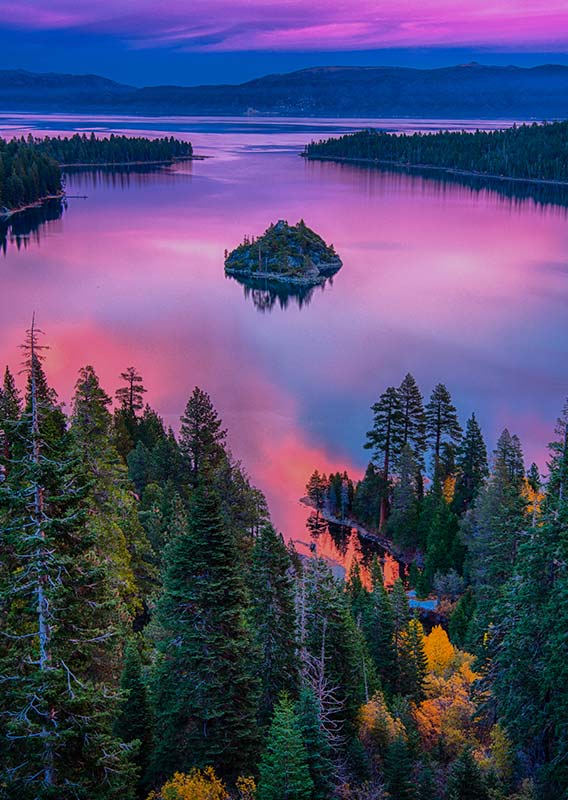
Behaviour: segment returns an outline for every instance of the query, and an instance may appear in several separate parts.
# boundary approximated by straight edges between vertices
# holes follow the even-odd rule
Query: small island
[[[342,262],[332,245],[327,245],[324,240],[301,220],[295,225],[290,225],[284,220],[279,220],[276,224],[272,224],[260,238],[246,237],[240,245],[229,253],[225,252],[225,274],[241,278],[270,280],[292,285],[313,286],[323,283],[341,268]]]

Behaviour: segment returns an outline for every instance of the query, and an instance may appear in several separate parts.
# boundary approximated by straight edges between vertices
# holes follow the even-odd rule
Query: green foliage
[[[456,511],[461,513],[472,506],[478,495],[489,472],[486,446],[474,413],[467,421],[466,431],[457,455],[457,477],[453,504]]]
[[[313,785],[311,800],[327,800],[332,795],[333,785],[334,765],[330,745],[326,734],[322,726],[321,717],[322,711],[321,706],[313,690],[308,687],[304,686],[301,691],[299,700],[296,707],[297,716],[307,754],[308,766]]]
[[[133,797],[134,773],[127,748],[123,748],[112,732],[119,697],[118,676],[125,619],[124,606],[116,591],[121,582],[120,571],[130,567],[106,552],[100,534],[107,524],[103,505],[94,501],[90,475],[81,456],[80,437],[68,431],[54,391],[49,386],[41,365],[38,333],[32,325],[25,347],[28,382],[26,406],[22,415],[14,424],[14,459],[9,462],[8,480],[0,486],[0,613],[3,635],[0,645],[0,674],[2,678],[2,710],[0,734],[3,744],[0,784],[8,795],[30,800],[72,796],[81,800]],[[101,412],[104,402],[100,395],[89,416],[82,402],[74,404],[77,426],[83,430],[92,425],[94,458],[100,457]]]
[[[283,539],[270,525],[265,525],[255,542],[252,554],[252,566],[250,580],[252,604],[252,620],[259,661],[259,672],[262,688],[258,714],[260,727],[266,727],[271,719],[277,697],[285,690],[292,696],[297,694],[299,679],[299,665],[297,655],[297,644],[295,595],[291,559]]]
[[[234,779],[239,772],[253,768],[257,745],[256,714],[259,685],[253,671],[253,642],[247,619],[250,607],[242,572],[238,546],[233,530],[223,522],[218,495],[207,484],[200,484],[194,495],[189,531],[181,533],[170,542],[164,557],[163,590],[157,602],[154,633],[160,657],[154,679],[155,741],[151,770],[152,780],[179,771],[211,765],[222,775]]]
[[[385,770],[387,785],[389,796],[395,800],[416,800],[416,793],[412,776],[412,762],[407,742],[402,736],[398,736],[388,747],[385,760]]]
[[[488,794],[486,786],[480,769],[474,759],[470,748],[466,747],[452,765],[448,777],[446,796],[447,800],[487,800]]]
[[[137,767],[139,779],[143,779],[148,767],[152,741],[152,714],[146,687],[142,672],[142,663],[137,642],[131,639],[125,647],[124,663],[120,683],[123,697],[114,726],[114,732],[124,743],[137,744],[136,754],[133,760]],[[140,787],[143,780],[139,780]]]
[[[180,449],[190,468],[193,481],[208,474],[219,465],[225,455],[223,447],[226,436],[226,430],[222,428],[222,422],[218,416],[211,402],[209,395],[196,386],[187,404],[184,413],[181,418],[180,441]]]
[[[437,133],[390,134],[383,131],[367,130],[306,145],[305,154],[310,158],[349,158],[407,165],[432,166],[482,174],[537,180],[568,181],[568,122],[556,122],[544,124],[525,124],[505,130],[465,132],[442,131]]]
[[[98,137],[92,132],[89,137],[85,134],[75,134],[69,137],[55,137],[29,138],[25,141],[38,152],[64,165],[105,165],[147,162],[170,162],[176,159],[192,157],[192,143],[177,139],[172,136],[167,137],[151,138],[112,134],[108,137]]]
[[[51,158],[40,152],[25,139],[13,139],[9,141],[0,138],[0,209],[4,206],[14,210],[48,196],[58,194],[62,191],[61,173],[58,164]]]
[[[440,470],[442,449],[444,445],[449,446],[458,444],[462,436],[462,430],[458,420],[456,409],[452,402],[448,389],[442,384],[437,384],[432,393],[425,409],[426,428],[429,441],[433,449],[433,476],[441,481],[445,477]]]
[[[257,794],[258,800],[312,800],[314,785],[311,777],[306,746],[303,739],[301,725],[291,700],[286,695],[282,695],[275,709],[266,748],[262,756],[259,769],[260,775]]]

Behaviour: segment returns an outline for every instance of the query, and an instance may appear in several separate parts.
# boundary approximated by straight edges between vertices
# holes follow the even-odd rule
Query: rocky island
[[[291,285],[312,286],[325,283],[327,279],[341,268],[342,262],[332,245],[327,245],[324,240],[301,220],[294,226],[283,220],[279,220],[276,224],[272,224],[260,238],[246,237],[240,245],[229,253],[225,252],[225,273],[240,278],[269,280]]]

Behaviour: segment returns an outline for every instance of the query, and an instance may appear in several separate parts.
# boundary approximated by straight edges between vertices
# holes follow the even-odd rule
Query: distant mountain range
[[[0,111],[126,112],[151,114],[226,115],[269,114],[294,116],[445,117],[512,117],[541,119],[568,116],[568,66],[546,65],[530,68],[486,66],[473,63],[445,68],[423,70],[398,67],[323,67],[267,76],[237,85],[207,85],[186,87],[170,85],[139,88],[118,83],[96,75],[74,75],[54,73],[32,73],[21,70],[0,70]]]

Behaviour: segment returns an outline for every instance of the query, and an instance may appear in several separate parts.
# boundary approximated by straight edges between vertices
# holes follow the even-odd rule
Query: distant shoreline
[[[412,164],[386,160],[328,156],[316,156],[300,153],[301,157],[309,161],[328,161],[340,163],[350,163],[371,166],[387,166],[405,170],[432,171],[458,176],[479,178],[504,182],[525,183],[529,184],[568,187],[568,181],[562,181],[532,178],[522,178],[472,171],[460,170],[455,168],[422,164]]]

